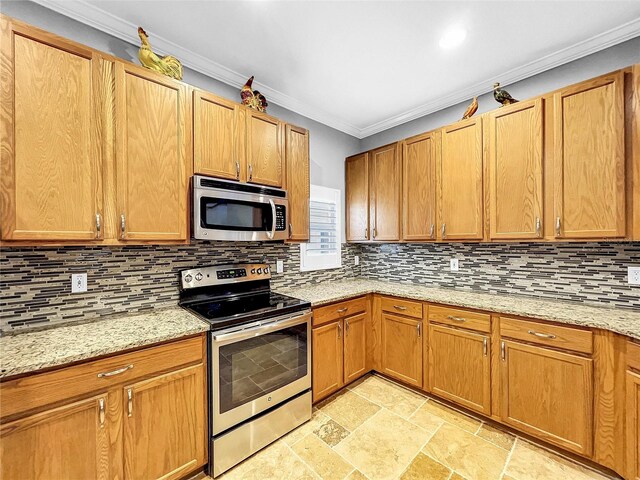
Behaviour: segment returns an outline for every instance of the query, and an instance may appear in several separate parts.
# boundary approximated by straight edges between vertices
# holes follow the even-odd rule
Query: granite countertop
[[[158,343],[204,332],[209,329],[209,325],[183,309],[175,307],[147,313],[105,318],[85,323],[61,326],[35,331],[29,331],[0,337],[0,378],[32,372],[42,369],[62,365],[152,344]]]
[[[640,340],[640,312],[624,309],[562,301],[543,299],[513,294],[514,295],[482,293],[451,289],[430,287],[417,284],[406,284],[364,279],[320,283],[302,287],[278,289],[279,293],[291,295],[311,302],[314,307],[370,293],[376,293],[436,303],[470,308],[568,324],[608,330]]]

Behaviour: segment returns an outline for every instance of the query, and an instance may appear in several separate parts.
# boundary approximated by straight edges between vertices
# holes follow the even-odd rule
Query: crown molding
[[[360,128],[332,114],[312,106],[259,82],[254,82],[254,87],[260,90],[273,103],[318,122],[360,139],[364,138],[481,95],[492,91],[487,86],[493,84],[493,78],[473,85],[370,125]],[[511,84],[625,41],[640,35],[640,17],[617,27],[552,53],[534,61],[495,76],[501,78],[503,86]],[[59,0],[32,0],[43,6],[134,45],[138,45],[137,26],[94,5],[82,0],[71,1]],[[170,41],[154,34],[153,39],[153,49],[162,55],[170,53],[180,59],[184,66],[232,86],[240,88],[249,76],[235,71]]]

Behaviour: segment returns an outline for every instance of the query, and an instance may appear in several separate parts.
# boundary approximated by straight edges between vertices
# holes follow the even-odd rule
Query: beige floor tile
[[[292,446],[292,450],[308,465],[324,480],[343,480],[353,471],[353,467],[314,434],[310,434]]]
[[[356,469],[348,476],[346,480],[368,480],[366,476]]]
[[[332,419],[330,419],[312,432],[316,435],[328,445],[332,447],[336,445],[351,433]]]
[[[489,441],[494,444],[507,450],[511,450],[512,447],[515,441],[515,436],[508,432],[500,430],[492,426],[485,423],[480,429],[477,433],[477,435]]]
[[[449,480],[468,480],[456,472],[454,472],[450,478]]]
[[[507,459],[508,452],[497,446],[454,425],[444,423],[424,447],[423,452],[452,469],[463,476],[475,480],[495,480],[499,478]]]
[[[408,420],[411,422],[432,433],[433,433],[446,421],[440,416],[434,414],[429,402],[425,402]]]
[[[368,477],[377,480],[381,480],[397,478],[406,468],[410,462],[417,454],[431,434],[387,410],[383,409],[368,420],[348,437],[335,447],[336,451]]]
[[[320,411],[312,412],[312,419],[300,426],[281,439],[288,445],[292,445],[316,430],[320,429],[320,428],[331,420],[328,416]]]
[[[407,469],[405,471],[400,478],[400,480],[448,480],[451,474],[451,470],[433,459],[422,453],[418,453]]]
[[[224,480],[317,480],[319,477],[293,453],[289,447],[282,442],[276,442],[243,462],[218,478]]]
[[[339,424],[350,431],[354,430],[382,408],[359,395],[345,389],[342,393],[320,404],[320,411],[333,419]]]
[[[475,433],[479,428],[482,422],[478,420],[448,407],[433,400],[434,399],[429,399],[429,401],[420,408],[426,412],[441,418],[445,421],[471,433]]]
[[[505,471],[506,474],[512,477],[516,480],[535,480],[558,479],[585,480],[604,480],[609,478],[592,470],[586,468],[578,464],[519,439],[516,444],[509,462]]]
[[[352,391],[372,402],[386,408],[404,418],[408,418],[424,403],[425,398],[420,395],[377,376],[370,376],[363,382],[352,389]]]

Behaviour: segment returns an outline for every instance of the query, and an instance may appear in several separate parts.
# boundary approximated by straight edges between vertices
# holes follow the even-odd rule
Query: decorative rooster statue
[[[478,104],[477,97],[474,97],[473,100],[464,113],[462,119],[467,119],[474,115],[476,112],[478,108]]]
[[[242,104],[257,110],[261,112],[266,112],[268,104],[266,98],[260,92],[256,90],[252,90],[252,83],[254,79],[254,76],[251,76],[242,88],[240,93]]]
[[[494,89],[494,97],[497,102],[502,104],[502,106],[509,105],[518,102],[518,100],[514,99],[507,91],[500,88],[500,83],[496,82],[493,87]]]
[[[181,62],[173,56],[169,55],[162,57],[155,54],[152,50],[148,39],[148,35],[142,27],[138,27],[138,34],[142,42],[139,52],[139,59],[141,64],[148,69],[158,72],[175,79],[181,80],[183,76],[183,68]]]

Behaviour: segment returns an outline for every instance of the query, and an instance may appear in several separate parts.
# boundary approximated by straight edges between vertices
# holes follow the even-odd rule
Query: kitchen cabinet
[[[503,339],[501,343],[501,418],[503,422],[520,430],[579,454],[588,456],[592,453],[593,433],[593,360],[576,354],[562,352],[543,347],[525,344]]]
[[[312,366],[313,370],[312,379],[313,403],[321,399],[340,389],[343,385],[343,356],[342,321],[337,321],[313,329],[312,334],[312,349],[313,357]]]
[[[284,130],[284,124],[276,118],[260,112],[247,108],[246,115],[247,182],[276,187],[283,187],[283,172],[284,144],[283,140]]]
[[[428,390],[435,394],[471,409],[487,415],[491,415],[491,372],[490,339],[488,334],[483,334],[442,325],[429,324],[427,344],[428,342],[429,370],[428,376],[429,380]]]
[[[543,236],[542,203],[543,129],[543,100],[539,98],[534,100],[519,102],[490,112],[488,116],[489,141],[488,152],[489,171],[490,233],[491,239],[537,239]]]
[[[347,158],[345,164],[346,215],[346,235],[347,241],[365,241],[369,239],[369,153],[364,153]]]
[[[483,162],[482,117],[477,117],[461,121],[441,129],[441,152],[439,160],[439,195],[438,199],[440,224],[439,239],[460,240],[481,240],[483,236]]]
[[[626,375],[627,404],[626,411],[626,425],[627,423],[626,434],[627,444],[628,474],[630,479],[640,479],[640,374],[633,371],[629,370]]]
[[[367,344],[366,333],[367,313],[361,313],[356,315],[344,318],[344,383],[346,384],[362,376],[367,373],[366,354]]]
[[[403,219],[402,238],[407,241],[430,240],[435,240],[436,218],[436,179],[438,132],[430,132],[402,141],[403,154],[402,159],[403,179],[402,184],[403,200],[402,209]]]
[[[194,159],[194,173],[232,180],[242,180],[246,174],[244,149],[245,145],[245,122],[244,112],[240,104],[222,98],[207,92],[195,89],[193,93],[193,137]]]
[[[1,232],[3,240],[66,241],[83,241],[87,243],[101,240],[103,220],[102,135],[96,127],[96,117],[99,111],[100,59],[95,51],[2,16],[0,20],[2,31],[1,51],[3,59],[1,74],[2,144],[0,149],[2,200]]]
[[[190,135],[190,103],[187,98],[187,89],[183,84],[143,68],[121,62],[115,62],[116,175],[118,237],[123,241],[131,240],[144,241],[188,241],[188,182],[191,172]]]
[[[392,377],[414,386],[421,387],[423,378],[422,365],[423,360],[422,353],[422,320],[389,313],[383,311],[381,315],[382,329],[382,372]]]
[[[563,89],[553,95],[554,116],[553,183],[554,226],[556,238],[616,238],[625,236],[626,207],[625,202],[625,171],[624,76],[622,71],[600,77]]]
[[[310,232],[310,213],[309,209],[310,187],[309,131],[304,129],[287,124],[285,134],[286,187],[289,205],[289,240],[303,242],[309,240]]]
[[[401,204],[402,182],[402,169],[399,144],[397,143],[373,150],[370,154],[369,178],[370,238],[375,241],[391,241],[400,240],[401,234]]]

